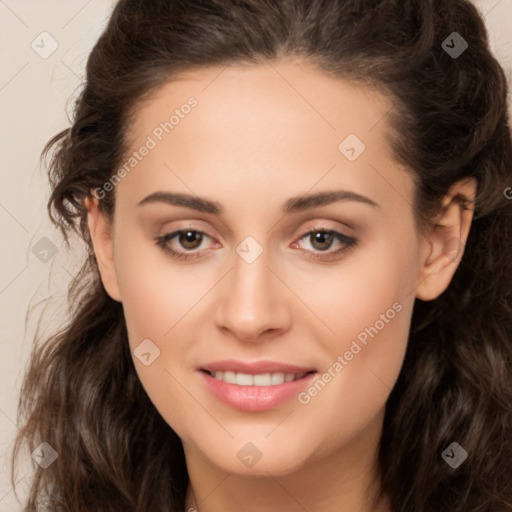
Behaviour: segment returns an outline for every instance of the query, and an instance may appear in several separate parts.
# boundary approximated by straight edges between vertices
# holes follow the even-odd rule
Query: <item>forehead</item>
[[[396,189],[387,200],[397,199],[397,189],[407,196],[411,193],[410,184],[393,159],[387,137],[390,130],[386,116],[394,106],[383,92],[358,84],[331,77],[302,61],[279,61],[270,63],[211,67],[186,71],[159,88],[138,106],[129,129],[131,144],[129,154],[151,141],[151,149],[118,188],[126,188],[135,201],[154,191],[155,187],[182,190],[204,196],[215,192],[218,200],[237,201],[230,192],[236,190],[239,198],[260,192],[288,196],[306,192],[316,185],[321,188],[345,185],[355,191],[378,195]]]
[[[155,91],[138,109],[135,123],[131,128],[133,135],[140,136],[152,131],[155,122],[165,121],[191,97],[197,98],[199,108],[194,109],[191,122],[183,123],[179,130],[173,130],[172,136],[179,136],[179,131],[184,132],[184,124],[195,126],[194,118],[200,119],[203,130],[224,135],[223,129],[244,128],[237,135],[238,140],[243,141],[256,136],[273,140],[275,133],[284,130],[289,133],[307,132],[316,139],[328,138],[327,143],[349,131],[356,134],[371,136],[367,132],[372,131],[393,106],[384,92],[358,83],[353,83],[329,76],[305,61],[284,60],[259,64],[240,64],[217,67],[197,68],[183,72]],[[379,129],[372,134],[378,137]]]

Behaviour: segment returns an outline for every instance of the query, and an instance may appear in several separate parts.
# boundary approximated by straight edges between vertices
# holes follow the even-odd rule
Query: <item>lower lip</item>
[[[234,408],[245,411],[253,412],[266,411],[281,405],[300,393],[304,388],[308,386],[317,374],[316,372],[308,374],[302,378],[294,381],[272,386],[245,386],[227,383],[221,380],[216,379],[204,371],[200,371],[200,373],[210,391],[222,402]]]

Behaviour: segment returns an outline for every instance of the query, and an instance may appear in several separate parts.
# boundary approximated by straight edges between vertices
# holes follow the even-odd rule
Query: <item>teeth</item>
[[[275,373],[271,375],[271,385],[278,385],[284,383],[285,374],[283,373]]]
[[[248,374],[238,373],[236,375],[236,384],[244,386],[248,386],[253,385],[253,376]]]
[[[253,383],[251,384],[258,386],[266,386],[271,385],[271,376],[270,372],[265,374],[261,374],[255,375],[253,377]],[[293,374],[292,377],[293,379]]]
[[[261,374],[257,374],[255,375],[235,372],[227,371],[223,372],[221,371],[217,371],[211,374],[216,380],[222,380],[227,383],[240,385],[243,386],[267,386],[278,385],[296,380],[303,377],[306,373],[300,374],[286,374],[281,372]]]

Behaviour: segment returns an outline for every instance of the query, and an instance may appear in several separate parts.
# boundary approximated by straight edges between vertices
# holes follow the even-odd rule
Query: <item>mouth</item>
[[[316,372],[314,371],[310,371],[299,373],[288,373],[280,372],[253,374],[230,371],[214,371],[214,372],[202,369],[202,371],[217,380],[230,384],[234,384],[240,386],[255,386],[260,387],[277,386],[282,384],[296,381],[303,378],[307,375]]]
[[[197,370],[211,396],[234,409],[250,412],[261,412],[276,408],[290,401],[312,383],[318,373],[316,369],[275,362],[264,361],[252,363],[245,363],[240,361],[228,360],[204,365]]]

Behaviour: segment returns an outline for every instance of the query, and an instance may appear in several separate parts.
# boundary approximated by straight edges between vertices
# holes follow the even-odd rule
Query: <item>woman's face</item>
[[[183,440],[188,460],[206,460],[229,472],[281,475],[329,456],[343,453],[356,463],[358,453],[377,443],[381,431],[385,404],[400,372],[406,348],[413,304],[427,247],[416,235],[412,211],[413,183],[410,175],[393,160],[386,138],[389,129],[386,117],[392,106],[379,93],[319,74],[306,65],[288,61],[269,65],[235,66],[190,71],[166,85],[137,111],[130,129],[131,147],[115,185],[116,203],[113,230],[113,272],[109,278],[103,270],[104,283],[111,296],[123,304],[134,363],[144,388],[161,415]]]

